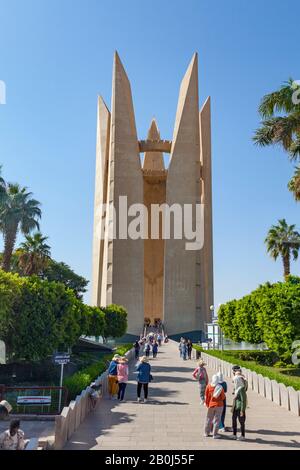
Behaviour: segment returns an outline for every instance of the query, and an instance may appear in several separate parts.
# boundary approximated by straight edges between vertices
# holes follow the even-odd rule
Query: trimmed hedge
[[[292,355],[292,345],[294,341],[300,339],[300,278],[293,276],[289,276],[285,282],[280,282],[272,284],[268,283],[261,286],[250,294],[238,300],[233,300],[222,305],[218,312],[218,322],[226,338],[239,342],[244,341],[251,343],[256,343],[265,342],[269,349],[276,352],[283,361],[291,363]]]
[[[194,345],[194,349],[230,363],[236,363],[241,366],[278,382],[286,385],[287,386],[291,386],[296,390],[300,390],[300,369],[298,368],[292,367],[284,369],[278,369],[274,367],[263,365],[254,361],[267,362],[275,359],[276,354],[272,351],[230,351],[208,350],[204,350],[201,346]],[[266,356],[263,361],[262,357],[264,354]],[[249,359],[245,361],[245,357]],[[251,357],[255,360],[250,360]],[[296,376],[298,372],[299,376]]]
[[[123,356],[132,348],[132,344],[127,344],[120,347],[115,351],[109,354],[105,355],[98,361],[86,367],[69,377],[65,378],[64,382],[64,386],[66,386],[69,394],[68,397],[70,401],[75,399],[77,395],[78,395],[85,389],[99,376],[107,369],[107,362],[110,361],[115,354],[120,354],[118,355]]]
[[[74,291],[66,288],[63,283],[41,280],[38,276],[21,277],[16,274],[6,273],[0,269],[0,339],[6,343],[7,355],[10,360],[40,361],[50,356],[57,350],[65,350],[74,346],[82,335],[92,336],[118,337],[125,334],[127,329],[127,312],[123,307],[116,305],[107,306],[103,312],[100,308],[87,306],[76,297]]]

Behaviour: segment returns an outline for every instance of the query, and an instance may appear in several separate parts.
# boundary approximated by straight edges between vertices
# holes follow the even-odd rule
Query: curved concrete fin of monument
[[[126,151],[127,157],[126,159],[128,163],[132,163],[137,168],[141,169],[141,165],[139,151],[134,109],[130,83],[124,67],[116,50],[114,57],[113,74],[112,98],[111,113],[112,113],[111,124],[111,130],[113,142],[117,145],[121,142],[126,142],[127,149]]]
[[[184,77],[181,83],[175,122],[171,153],[170,164],[171,165],[174,158],[175,154],[180,154],[183,152],[176,150],[177,146],[199,145],[199,102],[198,79],[198,55],[196,52],[192,58]]]
[[[102,109],[105,109],[110,115],[110,111],[104,99],[101,95],[98,95],[98,113],[102,112]]]
[[[210,95],[204,103],[200,111],[199,118],[200,116],[200,156],[201,162],[203,166],[203,173],[207,173],[205,171],[206,167],[211,165],[211,100]]]
[[[94,205],[94,222],[93,245],[93,265],[92,276],[93,280],[92,285],[92,305],[96,306],[101,304],[101,286],[102,278],[101,265],[103,245],[103,241],[101,238],[104,228],[103,209],[103,205],[106,201],[107,189],[106,167],[108,167],[110,135],[110,113],[102,97],[98,95],[97,137],[96,150],[95,188]]]
[[[146,170],[157,170],[165,170],[163,154],[162,152],[146,152],[144,158],[143,165],[143,169]],[[155,118],[153,118],[150,127],[148,131],[148,140],[152,140],[155,141],[160,140],[160,134],[157,123]]]
[[[109,154],[110,127],[111,114],[102,96],[98,96],[98,105],[97,128],[97,149],[96,172],[96,183],[99,182],[100,177],[100,182],[99,184],[103,185],[106,162],[108,160]],[[100,165],[101,169],[101,174],[99,171],[97,165]]]

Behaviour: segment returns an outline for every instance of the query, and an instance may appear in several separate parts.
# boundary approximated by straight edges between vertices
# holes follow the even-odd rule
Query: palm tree
[[[300,201],[300,167],[296,166],[298,167],[295,167],[295,172],[288,184],[288,188],[293,194],[296,201]]]
[[[6,185],[5,181],[2,176],[2,165],[0,165],[0,204],[1,202],[2,201],[6,191],[5,192]]]
[[[278,225],[273,225],[269,231],[267,236],[265,240],[267,247],[268,252],[274,260],[277,260],[278,256],[281,256],[283,262],[284,272],[284,276],[286,280],[290,273],[290,260],[292,255],[295,261],[298,257],[298,252],[300,248],[300,235],[295,229],[295,225],[288,225],[285,219],[278,220]]]
[[[18,232],[19,231],[25,235],[28,235],[32,230],[37,229],[39,230],[39,225],[38,221],[41,217],[40,203],[36,200],[32,198],[32,192],[27,192],[27,188],[23,188],[19,185],[9,183],[5,185],[5,193],[0,203],[0,230],[2,231],[4,238],[4,250],[3,254],[2,267],[5,271],[9,271],[11,259],[15,244]]]
[[[22,243],[16,253],[18,257],[18,265],[21,271],[25,276],[29,276],[35,274],[40,274],[48,265],[50,258],[50,246],[46,244],[46,240],[48,240],[48,237],[44,237],[39,231],[32,236],[26,234],[26,241]]]
[[[264,96],[259,107],[259,112],[262,118],[261,127],[257,129],[253,138],[254,142],[261,146],[268,146],[274,144],[280,144],[289,154],[290,160],[297,160],[300,156],[300,104],[295,104],[292,98],[295,91],[293,79],[289,79],[279,90]]]

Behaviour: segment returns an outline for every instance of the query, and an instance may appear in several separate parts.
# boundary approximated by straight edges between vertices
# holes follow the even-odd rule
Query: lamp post
[[[214,314],[215,307],[213,306],[215,305],[211,305],[210,308],[211,313],[212,311],[212,328],[213,344],[213,348],[214,350],[216,346],[215,335],[215,324],[216,318]]]

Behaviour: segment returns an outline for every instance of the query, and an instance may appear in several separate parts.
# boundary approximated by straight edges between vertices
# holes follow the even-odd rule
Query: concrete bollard
[[[273,393],[272,384],[271,380],[267,377],[265,377],[265,396],[268,400],[273,401]]]
[[[68,408],[69,410],[69,418],[67,434],[69,440],[75,430],[76,420],[76,411],[75,409],[76,403],[75,401],[71,401]]]
[[[280,383],[279,382],[280,394],[281,402],[281,406],[288,410],[290,410],[290,406],[289,393],[287,388],[284,384]]]
[[[258,375],[257,373],[253,371],[252,373],[253,385],[253,390],[257,393],[259,393],[259,384]]]
[[[264,376],[263,376],[260,374],[258,374],[259,393],[261,396],[265,397],[265,380]]]
[[[271,380],[272,390],[272,396],[273,402],[280,406],[281,406],[281,397],[279,384],[277,381],[273,380]]]
[[[60,415],[56,416],[55,421],[55,439],[54,446],[55,450],[61,450],[64,446],[68,439],[68,435],[69,419],[70,418],[69,411],[69,407],[64,407]]]
[[[300,398],[299,392],[294,389],[294,388],[289,386],[287,389],[289,395],[289,399],[290,411],[294,414],[298,416],[300,415],[300,409],[299,396]]]
[[[81,396],[77,396],[75,402],[75,426],[74,430],[76,431],[79,427],[81,423],[81,414],[82,400],[82,396],[80,395]]]

